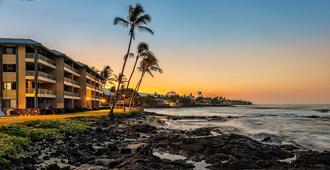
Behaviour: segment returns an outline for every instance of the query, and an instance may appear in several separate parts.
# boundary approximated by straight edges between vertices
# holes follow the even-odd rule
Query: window
[[[11,106],[11,100],[8,100],[4,99],[3,102],[3,107],[6,108],[10,108]]]
[[[16,64],[3,64],[3,71],[6,72],[16,72]]]
[[[16,90],[16,82],[4,82],[3,84],[3,88],[6,90]]]
[[[3,53],[6,54],[16,54],[16,48],[14,47],[4,47],[3,49]]]

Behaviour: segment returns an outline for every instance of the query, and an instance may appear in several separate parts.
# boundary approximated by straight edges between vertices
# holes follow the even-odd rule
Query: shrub
[[[76,133],[82,133],[87,127],[87,125],[75,122],[71,120],[34,120],[36,121],[32,121],[23,123],[23,125],[27,126],[28,127],[38,128],[51,129],[56,129],[60,131],[62,133],[71,133],[69,134]]]
[[[14,136],[7,135],[9,134],[0,133],[0,167],[9,165],[10,161],[10,159],[15,158],[22,152],[24,148],[25,148],[31,144],[31,141],[26,138]]]
[[[29,138],[32,141],[37,142],[35,141],[48,140],[52,140],[63,139],[64,137],[64,135],[60,133],[60,130],[56,129],[45,128],[41,129],[42,128],[37,128],[29,127],[21,125],[14,125],[16,126],[0,127],[0,132],[7,134],[16,136]]]

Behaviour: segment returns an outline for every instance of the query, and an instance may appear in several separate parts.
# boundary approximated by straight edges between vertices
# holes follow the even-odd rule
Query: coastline
[[[77,168],[86,169],[90,168],[99,169],[141,169],[145,168],[152,169],[202,169],[206,168],[211,169],[275,169],[330,168],[330,153],[326,151],[322,152],[310,151],[304,151],[295,146],[290,144],[284,145],[277,145],[265,144],[243,135],[231,134],[223,134],[220,128],[202,128],[191,130],[176,130],[164,128],[165,120],[169,119],[173,120],[174,117],[150,112],[144,112],[140,114],[133,114],[128,117],[116,117],[115,120],[109,120],[105,117],[85,117],[73,118],[84,122],[88,122],[89,126],[84,133],[66,135],[64,139],[55,141],[41,141],[35,144],[27,150],[25,155],[12,161],[9,169],[28,169],[32,167],[38,168],[69,169]],[[225,121],[230,118],[217,116],[212,119],[222,119]]]

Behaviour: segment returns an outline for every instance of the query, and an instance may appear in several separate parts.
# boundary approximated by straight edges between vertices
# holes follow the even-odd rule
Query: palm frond
[[[140,42],[138,45],[137,50],[138,48],[138,53],[141,53],[145,51],[149,50],[149,45],[148,44],[144,42]]]
[[[121,25],[125,27],[128,27],[129,23],[129,22],[124,19],[120,17],[115,17],[114,21],[114,25]]]
[[[141,16],[136,19],[135,23],[136,25],[140,25],[145,24],[145,25],[149,22],[151,21],[151,16],[149,14],[145,14]]]
[[[142,5],[138,3],[138,4],[135,5],[135,8],[134,6],[131,14],[130,12],[129,19],[131,23],[135,23],[136,20],[145,12],[144,9]]]
[[[154,33],[150,28],[143,26],[139,26],[141,25],[137,26],[138,30],[142,32],[147,32],[153,35]]]
[[[126,60],[128,58],[133,58],[135,56],[134,53],[129,53],[127,57],[127,55],[124,56],[124,60]]]
[[[147,70],[144,72],[148,73],[151,77],[155,77],[154,76],[151,71],[152,70]]]

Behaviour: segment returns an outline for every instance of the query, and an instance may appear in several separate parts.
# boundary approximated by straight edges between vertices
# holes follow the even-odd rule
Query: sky
[[[113,25],[113,19],[117,16],[126,17],[129,4],[141,3],[152,18],[148,26],[156,33],[153,35],[137,32],[136,39],[133,43],[131,52],[135,53],[137,44],[142,41],[148,43],[151,49],[157,56],[164,71],[164,74],[156,74],[154,78],[146,77],[141,86],[141,91],[151,93],[165,93],[173,90],[181,94],[196,93],[201,90],[205,96],[224,96],[228,98],[249,100],[255,103],[266,104],[330,104],[330,0],[179,0],[165,0],[161,1],[149,0],[132,1],[126,0],[0,0],[0,37],[13,38],[30,38],[39,42],[50,48],[61,51],[75,59],[100,69],[105,65],[109,65],[119,74],[123,61],[123,57],[127,49],[129,38],[127,28]],[[132,68],[133,59],[128,62],[125,74],[129,74]],[[134,86],[139,76],[138,72],[134,77]]]

